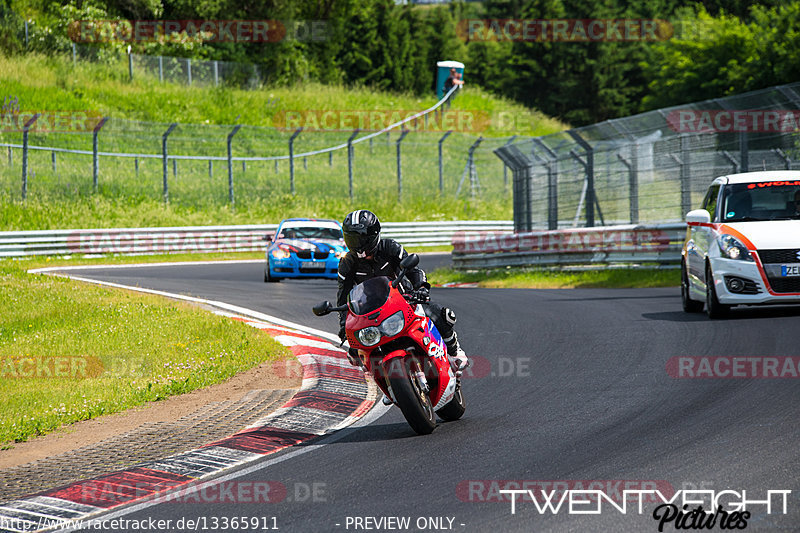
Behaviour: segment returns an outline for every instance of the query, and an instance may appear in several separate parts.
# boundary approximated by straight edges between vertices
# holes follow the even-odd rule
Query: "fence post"
[[[460,193],[466,174],[469,173],[470,179],[471,194],[474,198],[475,190],[474,192],[475,183],[477,178],[474,166],[474,152],[482,141],[484,137],[480,136],[479,137],[468,150],[468,159],[466,167],[458,186],[455,196],[457,197]]]
[[[213,160],[208,159],[208,174],[210,179],[214,178],[213,177]]]
[[[294,157],[293,144],[296,137],[302,132],[303,128],[301,127],[296,130],[292,135],[289,140],[289,151],[290,173],[290,191],[293,196],[295,193],[295,178],[294,161]]]
[[[135,173],[137,180],[139,176],[139,160],[138,158],[134,158],[135,164]]]
[[[127,49],[128,55],[128,63],[129,77],[129,81],[133,81],[133,68],[132,57],[131,48],[129,45]]]
[[[164,79],[163,72],[163,56],[158,55],[158,63],[159,81],[163,83]]]
[[[163,182],[163,194],[164,202],[168,203],[169,199],[168,182],[168,162],[167,139],[171,132],[177,127],[178,123],[172,123],[167,130],[162,136],[162,160]]]
[[[356,128],[349,138],[347,142],[348,158],[348,168],[349,190],[349,198],[352,203],[354,197],[353,186],[353,166],[354,152],[352,142],[358,134],[360,130]]]
[[[243,160],[242,163],[242,172],[245,173],[246,171],[246,161]]]
[[[748,131],[741,131],[739,135],[740,153],[740,172],[749,172],[749,156],[748,135]]]
[[[77,61],[76,44],[73,42],[71,46],[72,50],[73,68],[77,68]]]
[[[12,154],[12,149],[9,145],[8,150],[8,163],[10,169],[13,165]]]
[[[558,155],[539,139],[533,139],[534,143],[545,151],[551,159],[546,165],[548,180],[548,230],[554,230],[558,228]]]
[[[772,149],[777,155],[783,159],[784,163],[785,170],[791,170],[792,160],[786,155],[784,151],[779,148]],[[9,167],[11,163],[10,155],[11,150],[9,147]]]
[[[173,177],[176,178],[177,178],[177,159],[172,158],[173,173]]]
[[[402,180],[401,157],[401,144],[406,135],[409,133],[409,130],[403,130],[400,136],[396,142],[397,175],[398,183],[398,203],[402,203]]]
[[[303,158],[303,160],[304,170],[307,171],[308,169],[307,160],[307,156]]]
[[[452,132],[452,130],[448,130],[440,139],[438,142],[438,159],[439,181],[439,192],[441,196],[443,193],[443,143],[446,139]]]
[[[28,132],[31,125],[33,125],[40,115],[38,112],[23,125],[23,143],[22,166],[22,199],[25,200],[27,196],[27,185],[28,163]],[[27,24],[26,29],[27,31]]]
[[[507,174],[508,166],[504,163],[503,170],[504,190],[504,194],[508,194],[508,178]],[[505,146],[511,145],[515,139],[516,139],[517,135],[513,135],[505,144]]]
[[[585,164],[587,184],[586,203],[586,217],[587,227],[594,227],[595,223],[595,213],[596,199],[594,185],[594,167],[593,150],[592,146],[581,137],[578,133],[573,130],[566,131],[584,150],[586,154],[586,160]]]
[[[219,85],[218,68],[218,61],[214,59],[213,63],[214,79],[214,83],[215,87]]]
[[[98,187],[99,162],[98,151],[98,135],[100,130],[104,125],[108,121],[109,117],[103,117],[94,128],[93,133],[93,191],[97,193]]]
[[[691,210],[691,203],[690,174],[689,170],[690,162],[690,154],[687,135],[680,135],[680,172],[681,194],[681,203],[682,217]]]
[[[632,148],[633,153],[630,161],[624,158],[621,154],[617,153],[617,158],[625,165],[628,170],[629,176],[629,199],[630,221],[633,225],[639,223],[638,216],[638,170],[636,162],[636,145],[633,143]]]
[[[329,151],[329,167],[332,167],[333,163],[333,150]]]
[[[52,167],[53,173],[57,175],[57,170],[56,153],[55,151],[51,152]]]
[[[280,160],[276,159],[275,160],[274,170],[276,174],[279,172],[279,161]]]
[[[232,160],[232,150],[231,145],[233,136],[238,132],[242,125],[236,125],[232,131],[228,134],[227,139],[227,152],[228,174],[229,196],[229,201],[232,207],[234,204],[234,185],[233,181]]]
[[[721,153],[731,164],[733,168],[733,173],[739,173],[740,171],[740,167],[739,163],[727,150],[723,150]]]
[[[192,84],[192,76],[191,63],[191,59],[187,57],[187,69],[188,85],[191,86]]]

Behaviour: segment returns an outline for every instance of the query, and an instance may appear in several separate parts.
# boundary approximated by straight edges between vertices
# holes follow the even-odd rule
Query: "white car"
[[[732,305],[793,304],[800,303],[800,171],[766,171],[730,175],[717,178],[711,184],[700,208],[687,213],[687,232],[682,254],[681,273],[682,277],[681,290],[683,309],[687,312],[701,312],[705,306],[709,318],[724,317]]]

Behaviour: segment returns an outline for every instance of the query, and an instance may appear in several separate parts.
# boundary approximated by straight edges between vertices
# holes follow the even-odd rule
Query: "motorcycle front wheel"
[[[460,419],[464,414],[466,405],[463,396],[460,382],[456,387],[456,391],[452,400],[443,407],[437,411],[439,417],[446,421],[454,421]]]
[[[414,374],[419,370],[418,363],[409,357],[404,358],[396,358],[391,361],[387,374],[395,401],[409,424],[416,433],[421,435],[432,433],[436,426],[434,410],[428,395],[422,388]]]

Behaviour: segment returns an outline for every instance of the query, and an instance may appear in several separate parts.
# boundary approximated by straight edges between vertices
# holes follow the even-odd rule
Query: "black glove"
[[[363,365],[357,349],[352,348],[347,351],[347,357],[350,364],[354,366],[363,367]]]
[[[415,298],[421,303],[426,303],[430,301],[430,292],[428,288],[423,286],[416,290],[415,294]]]
[[[346,334],[346,330],[344,325],[342,325],[338,333],[338,337],[339,337],[342,343],[344,343],[347,338]]]

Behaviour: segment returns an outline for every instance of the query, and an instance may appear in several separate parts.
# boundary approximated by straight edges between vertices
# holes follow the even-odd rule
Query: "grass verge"
[[[289,353],[270,337],[244,324],[184,304],[146,295],[91,286],[67,279],[25,273],[31,262],[2,261],[0,265],[0,313],[5,317],[0,327],[0,395],[4,399],[0,417],[0,445],[5,447],[51,431],[62,425],[120,411],[149,402],[219,383],[262,362],[286,357]]]
[[[611,269],[583,270],[572,271],[539,269],[508,269],[471,272],[461,272],[450,269],[439,269],[429,274],[429,279],[433,284],[456,283],[478,283],[479,287],[494,288],[528,288],[551,289],[576,288],[633,288],[672,287],[680,285],[680,273],[678,269],[645,268],[641,269],[615,268]]]

